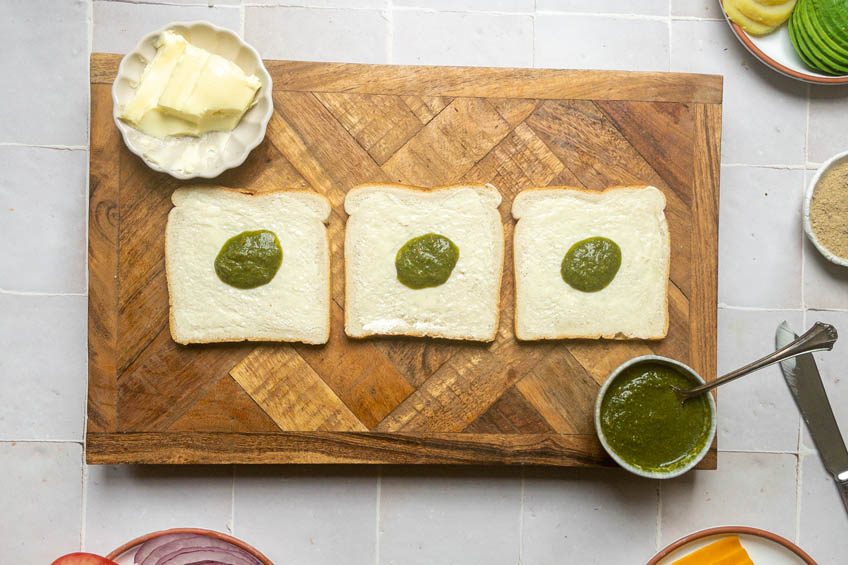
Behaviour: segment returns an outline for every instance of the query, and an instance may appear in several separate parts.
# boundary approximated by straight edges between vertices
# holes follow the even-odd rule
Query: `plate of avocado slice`
[[[788,77],[815,84],[848,84],[848,0],[718,0],[723,5],[725,17],[733,32],[743,45],[764,64]]]

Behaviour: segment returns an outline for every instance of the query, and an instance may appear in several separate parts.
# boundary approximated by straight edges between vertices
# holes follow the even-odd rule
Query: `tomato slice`
[[[77,552],[63,556],[54,561],[51,565],[116,565],[113,561],[94,554]]]

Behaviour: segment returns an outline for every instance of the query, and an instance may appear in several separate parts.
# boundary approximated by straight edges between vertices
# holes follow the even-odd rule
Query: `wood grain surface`
[[[721,77],[659,73],[383,66],[266,61],[274,82],[274,112],[265,138],[243,165],[207,183],[259,192],[279,188],[309,188],[325,195],[334,206],[328,226],[332,258],[331,338],[326,345],[236,343],[181,346],[170,340],[164,260],[164,232],[172,191],[185,183],[151,170],[124,147],[113,121],[110,88],[120,56],[91,55],[91,144],[89,234],[89,386],[86,455],[89,463],[336,463],[610,465],[593,431],[593,407],[598,388],[618,365],[634,356],[655,353],[687,362],[708,379],[715,378],[716,332],[717,234],[722,86]],[[374,180],[429,186],[464,182],[493,183],[501,192],[506,256],[497,339],[489,344],[406,338],[348,339],[344,334],[344,196],[353,185]],[[534,186],[567,185],[596,189],[619,185],[655,185],[665,194],[672,245],[669,293],[669,337],[658,342],[570,340],[520,343],[513,336],[512,200],[523,189]],[[715,447],[700,468],[716,468]]]

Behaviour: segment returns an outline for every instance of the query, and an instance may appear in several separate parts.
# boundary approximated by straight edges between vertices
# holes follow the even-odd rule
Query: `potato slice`
[[[796,4],[796,0],[792,0],[783,4],[769,5],[764,5],[754,0],[735,0],[735,4],[739,9],[739,11],[753,21],[769,26],[776,27],[785,22],[789,17]]]
[[[757,36],[769,34],[776,29],[776,26],[771,26],[757,22],[744,15],[739,9],[737,4],[740,0],[724,0],[724,8],[730,20],[738,25],[749,34]]]

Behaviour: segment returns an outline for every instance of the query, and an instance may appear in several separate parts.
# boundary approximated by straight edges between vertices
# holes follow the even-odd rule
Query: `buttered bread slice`
[[[620,187],[599,191],[562,187],[525,190],[513,202],[512,214],[517,221],[514,237],[515,290],[516,294],[515,333],[520,340],[576,338],[659,339],[666,336],[668,325],[667,290],[670,260],[669,233],[664,213],[665,197],[658,189],[650,187]]]
[[[330,325],[330,259],[326,223],[330,213],[330,204],[323,196],[307,191],[278,191],[253,195],[223,188],[207,187],[183,187],[172,194],[174,207],[169,214],[166,232],[166,269],[170,300],[170,329],[173,340],[181,344],[233,341],[289,341],[319,344],[328,341]]]
[[[490,341],[495,338],[498,326],[504,243],[502,222],[498,209],[502,196],[492,185],[469,185],[430,189],[384,184],[355,186],[346,196],[345,209],[349,216],[346,227],[345,246],[345,332],[352,337],[379,335],[426,336],[465,340]]]

